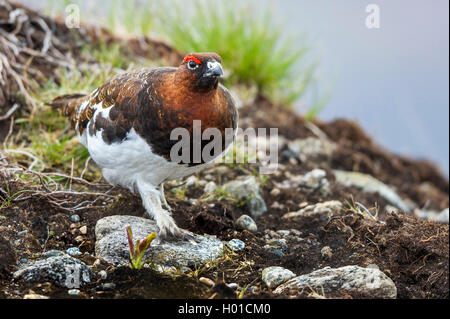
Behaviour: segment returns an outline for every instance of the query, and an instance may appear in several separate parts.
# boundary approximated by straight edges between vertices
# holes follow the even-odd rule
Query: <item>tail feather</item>
[[[77,94],[67,94],[59,96],[55,98],[50,102],[46,102],[45,104],[50,106],[54,109],[60,109],[66,106],[75,100],[85,97],[88,94],[79,93],[75,93]]]
[[[50,102],[46,102],[45,104],[50,106],[54,109],[59,109],[63,115],[69,117],[71,124],[72,128],[77,129],[79,132],[81,134],[92,115],[92,110],[88,107],[84,108],[82,112],[78,112],[80,108],[85,101],[88,96],[87,94],[77,93],[75,94],[68,94],[59,96],[54,99]]]

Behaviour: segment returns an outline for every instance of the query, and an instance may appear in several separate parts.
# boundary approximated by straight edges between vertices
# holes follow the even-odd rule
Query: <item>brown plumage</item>
[[[184,165],[173,163],[170,157],[170,150],[177,140],[170,140],[170,133],[177,128],[185,128],[190,132],[192,145],[193,120],[200,120],[202,132],[209,128],[217,128],[222,134],[222,148],[226,148],[230,141],[225,142],[225,129],[230,128],[236,130],[238,117],[235,102],[228,90],[218,83],[218,79],[223,73],[221,66],[221,57],[214,53],[199,53],[188,55],[178,68],[155,68],[121,74],[114,77],[89,95],[75,94],[64,95],[53,100],[50,105],[61,110],[64,115],[68,116],[81,141],[88,149],[92,157],[103,170],[104,177],[113,184],[118,184],[140,192],[147,210],[157,221],[162,235],[169,233],[176,235],[181,234],[167,211],[161,209],[161,203],[166,202],[163,194],[159,199],[155,199],[153,190],[157,188],[167,179],[179,178],[191,174],[205,165],[206,161]],[[202,148],[209,141],[202,141]],[[193,153],[193,147],[191,147],[191,160]],[[139,163],[133,162],[139,158]]]

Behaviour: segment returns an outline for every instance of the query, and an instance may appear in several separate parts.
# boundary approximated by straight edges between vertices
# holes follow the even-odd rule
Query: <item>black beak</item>
[[[205,77],[218,77],[223,75],[223,70],[221,64],[218,62],[208,62],[207,65],[207,70],[204,74]]]

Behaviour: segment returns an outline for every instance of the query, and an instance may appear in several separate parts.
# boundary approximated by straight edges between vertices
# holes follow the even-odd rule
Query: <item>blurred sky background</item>
[[[331,91],[329,102],[319,115],[321,120],[329,120],[339,117],[356,120],[379,144],[396,153],[430,160],[437,164],[448,177],[449,171],[449,0],[374,0],[370,1],[356,0],[263,0],[254,2],[259,6],[268,6],[273,11],[273,16],[300,45],[306,36],[314,48],[315,58],[319,63],[317,74],[317,87],[319,92]],[[365,24],[367,4],[378,4],[380,11],[380,29],[368,29]],[[46,0],[24,0],[19,1],[36,9],[45,7]],[[297,103],[296,107],[301,114],[308,109],[310,94]],[[100,1],[103,5],[108,1]]]

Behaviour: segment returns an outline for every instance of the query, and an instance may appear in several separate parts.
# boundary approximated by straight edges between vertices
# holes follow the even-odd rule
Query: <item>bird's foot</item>
[[[157,223],[159,230],[155,245],[156,244],[159,244],[164,240],[176,239],[181,240],[179,239],[188,241],[192,243],[196,243],[195,238],[191,233],[178,227],[172,217],[168,216],[158,218]]]

